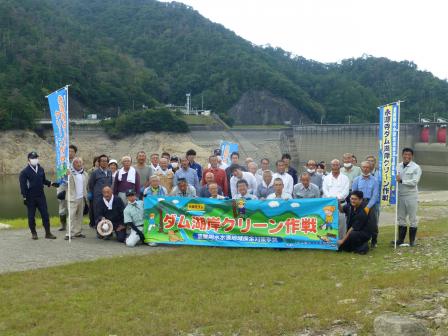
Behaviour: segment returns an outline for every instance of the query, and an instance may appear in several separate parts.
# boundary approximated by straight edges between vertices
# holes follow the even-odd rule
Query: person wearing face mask
[[[306,165],[306,171],[309,175],[310,179],[310,182],[318,187],[321,192],[322,189],[322,183],[323,175],[321,171],[320,174],[317,170],[317,164],[315,160],[308,160],[307,164]]]
[[[345,153],[343,156],[343,166],[341,169],[341,173],[346,176],[348,177],[350,183],[349,184],[349,188],[351,191],[351,188],[354,178],[361,175],[361,169],[357,166],[354,165],[353,160],[353,154],[351,153]]]
[[[46,199],[44,192],[44,185],[48,187],[52,186],[57,188],[61,184],[47,180],[44,170],[39,163],[37,152],[30,152],[28,155],[28,164],[21,172],[19,178],[21,194],[22,194],[24,204],[27,208],[29,230],[30,229],[33,241],[38,239],[35,219],[36,209],[38,209],[41,215],[42,221],[45,231],[45,239],[57,239],[50,231],[50,223]]]
[[[179,168],[179,160],[177,156],[172,156],[170,160],[170,164],[169,167],[173,172],[174,174]]]
[[[377,244],[378,230],[378,223],[377,210],[379,198],[379,185],[377,180],[371,173],[371,164],[367,161],[362,161],[361,164],[361,168],[362,174],[354,179],[352,186],[352,191],[358,191],[358,190],[363,192],[363,199],[366,204],[364,211],[372,218],[372,223],[375,228],[374,232],[372,232],[371,248],[375,248]]]

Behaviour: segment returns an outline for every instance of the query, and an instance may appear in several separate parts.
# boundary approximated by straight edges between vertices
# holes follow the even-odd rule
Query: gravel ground
[[[42,228],[38,228],[39,239],[37,241],[31,240],[31,235],[28,230],[0,230],[0,244],[1,248],[0,259],[0,273],[12,272],[53,266],[82,261],[92,260],[117,256],[130,255],[142,255],[151,253],[162,250],[170,249],[166,247],[151,247],[143,245],[132,248],[127,247],[123,244],[119,243],[114,240],[106,241],[101,241],[97,239],[94,231],[87,226],[83,230],[87,237],[85,238],[75,238],[70,243],[64,240],[65,232],[52,231],[58,238],[54,240],[44,239],[44,234]]]
[[[65,233],[59,232],[54,229],[53,233],[59,238],[55,240],[44,239],[43,229],[38,225],[39,240],[33,241],[28,230],[0,230],[0,273],[28,270],[65,264],[80,261],[84,261],[126,255],[142,255],[169,249],[169,247],[158,247],[138,246],[134,248],[130,248],[113,240],[109,241],[99,241],[96,237],[95,231],[85,225],[84,232],[88,237],[73,239],[71,243],[64,240]],[[437,192],[420,192],[420,219],[425,220],[447,216],[448,210],[448,191],[439,191]],[[380,222],[381,226],[394,224],[394,211],[385,209],[381,211]]]

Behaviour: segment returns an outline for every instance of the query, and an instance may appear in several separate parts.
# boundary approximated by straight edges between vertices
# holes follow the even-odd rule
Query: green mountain
[[[324,64],[293,55],[281,49],[255,46],[224,27],[205,18],[192,8],[179,3],[163,3],[152,0],[19,0],[0,0],[0,129],[33,127],[33,119],[49,115],[45,95],[66,84],[71,84],[70,95],[71,117],[79,117],[93,112],[105,118],[139,109],[144,105],[151,107],[170,103],[180,105],[185,104],[185,93],[191,92],[193,106],[200,107],[203,99],[205,106],[229,121],[237,113],[251,113],[256,97],[268,97],[268,112],[276,116],[280,105],[285,111],[280,118],[301,119],[309,121],[344,122],[350,114],[353,122],[377,121],[376,106],[399,99],[406,100],[402,110],[403,121],[417,120],[419,114],[448,114],[448,84],[427,72],[420,72],[412,62],[393,62],[387,59],[368,57],[346,60],[338,64]],[[241,99],[250,93],[253,99]]]

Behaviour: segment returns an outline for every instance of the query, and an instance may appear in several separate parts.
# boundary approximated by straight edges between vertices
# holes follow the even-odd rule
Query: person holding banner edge
[[[418,222],[417,220],[418,198],[418,186],[422,173],[420,166],[413,161],[413,155],[414,153],[412,148],[404,148],[402,151],[402,155],[403,161],[398,166],[397,172],[398,192],[397,207],[398,229],[398,236],[397,245],[401,246],[405,246],[404,242],[407,232],[407,227],[406,218],[409,217],[409,245],[414,247],[417,231]]]
[[[21,172],[19,178],[21,192],[24,204],[27,208],[28,219],[28,223],[32,236],[33,241],[38,239],[35,219],[36,209],[38,209],[41,215],[43,224],[45,231],[45,239],[57,239],[50,231],[50,223],[46,199],[44,191],[44,186],[50,187],[50,186],[58,188],[60,183],[52,182],[46,179],[45,171],[39,163],[38,157],[39,157],[37,153],[33,151],[28,154],[28,164]]]

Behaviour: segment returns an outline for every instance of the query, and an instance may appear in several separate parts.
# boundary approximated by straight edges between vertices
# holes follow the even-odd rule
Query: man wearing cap
[[[94,212],[96,218],[95,221],[98,224],[104,219],[111,221],[113,225],[113,229],[119,242],[125,242],[126,236],[126,228],[124,224],[123,212],[125,207],[123,202],[120,197],[114,197],[111,187],[107,186],[103,188],[102,194],[103,196],[102,202],[98,202],[96,208]]]
[[[45,238],[50,239],[57,239],[50,231],[50,223],[45,194],[44,193],[44,185],[48,186],[59,187],[59,183],[53,183],[46,179],[45,173],[38,160],[38,155],[35,151],[28,154],[28,164],[21,172],[19,178],[21,192],[25,206],[27,205],[28,223],[32,236],[33,241],[38,239],[36,230],[35,215],[37,207],[41,215],[43,224],[45,231]]]
[[[144,243],[145,238],[143,233],[144,223],[144,206],[143,201],[137,200],[136,194],[133,189],[129,189],[126,193],[128,203],[124,211],[124,222],[126,226],[131,228],[130,235],[126,239],[126,246],[131,247],[136,246],[139,242]],[[154,243],[150,243],[149,246],[158,246]]]

